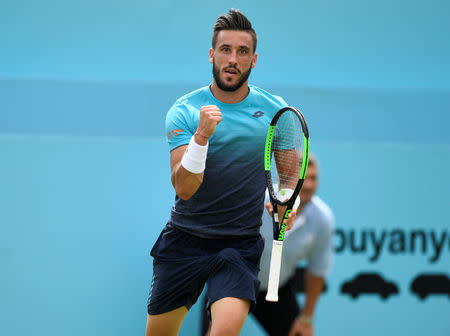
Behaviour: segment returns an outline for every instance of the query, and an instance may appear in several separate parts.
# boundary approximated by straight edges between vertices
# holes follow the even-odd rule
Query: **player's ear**
[[[256,52],[253,56],[251,68],[254,68],[256,66],[258,55]]]
[[[214,50],[215,49],[211,48],[209,50],[209,61],[212,65],[213,62],[214,54]]]

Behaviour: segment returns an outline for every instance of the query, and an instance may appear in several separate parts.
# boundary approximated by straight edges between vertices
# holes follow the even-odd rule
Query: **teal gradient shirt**
[[[196,193],[188,201],[177,197],[171,211],[170,221],[178,228],[200,237],[211,238],[232,238],[257,236],[259,232],[266,184],[264,174],[264,150],[267,131],[271,120],[278,110],[288,104],[282,99],[254,86],[249,86],[249,95],[237,104],[225,104],[216,99],[207,85],[178,99],[171,108],[166,117],[166,131],[170,150],[189,143],[198,126],[200,107],[207,105],[216,105],[222,113],[222,120],[210,138],[203,181]]]

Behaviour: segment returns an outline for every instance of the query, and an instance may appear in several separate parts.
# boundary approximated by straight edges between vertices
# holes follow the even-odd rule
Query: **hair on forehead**
[[[226,14],[220,15],[217,19],[213,29],[212,43],[212,47],[214,50],[217,42],[217,37],[220,31],[225,30],[230,30],[243,31],[247,32],[252,36],[253,44],[253,52],[255,52],[257,44],[257,37],[256,33],[253,28],[251,23],[243,13],[236,9],[231,8]]]

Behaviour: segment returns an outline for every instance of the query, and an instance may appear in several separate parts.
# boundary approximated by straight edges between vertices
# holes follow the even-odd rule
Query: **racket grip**
[[[274,302],[278,302],[278,293],[279,281],[281,262],[282,253],[283,241],[273,240],[271,259],[270,264],[268,286],[268,290],[266,296],[266,301]]]

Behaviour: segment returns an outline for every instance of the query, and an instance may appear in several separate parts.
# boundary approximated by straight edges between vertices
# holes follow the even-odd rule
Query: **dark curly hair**
[[[217,37],[220,31],[225,30],[230,30],[245,31],[249,33],[252,37],[253,41],[253,52],[255,52],[257,44],[257,36],[255,31],[252,27],[252,25],[245,15],[238,10],[232,8],[225,14],[223,14],[217,18],[216,22],[213,29],[212,42],[212,47],[214,50],[217,42]]]

